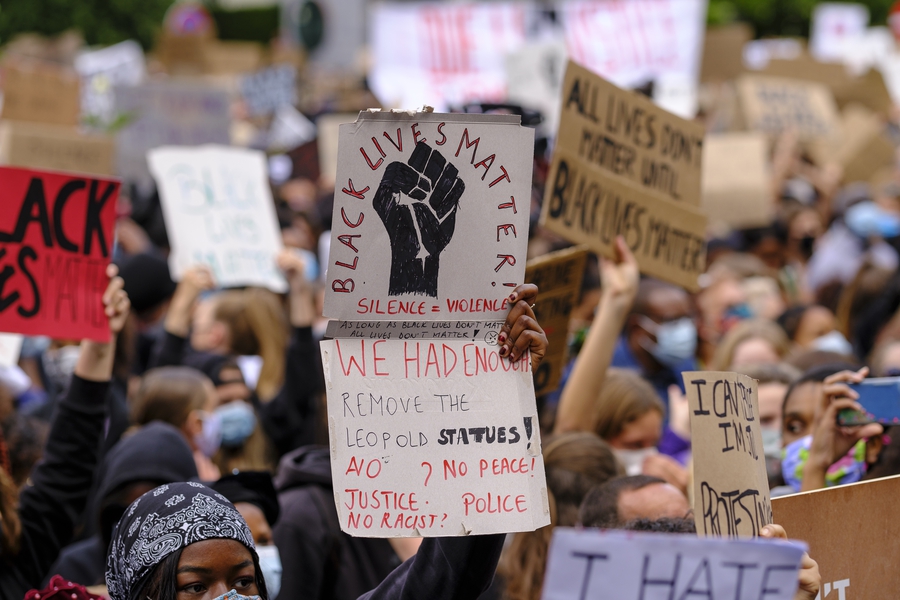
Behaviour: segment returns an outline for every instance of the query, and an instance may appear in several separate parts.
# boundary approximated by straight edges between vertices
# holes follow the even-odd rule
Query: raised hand
[[[424,143],[418,143],[406,163],[397,161],[388,165],[373,200],[373,205],[383,222],[390,238],[392,261],[388,294],[397,295],[411,293],[436,297],[440,254],[451,240],[455,230],[455,220],[459,201],[465,189],[465,183],[459,178],[458,170],[437,151]]]
[[[190,330],[192,314],[196,302],[202,292],[216,288],[212,272],[208,266],[198,264],[187,269],[183,274],[170,303],[165,322],[165,331],[183,337],[187,337]]]
[[[531,355],[532,371],[536,370],[545,355],[548,345],[547,337],[537,321],[531,305],[537,296],[538,290],[537,286],[533,284],[521,284],[514,289],[509,298],[510,309],[498,336],[498,341],[500,345],[499,354],[513,362],[519,359],[527,350]]]

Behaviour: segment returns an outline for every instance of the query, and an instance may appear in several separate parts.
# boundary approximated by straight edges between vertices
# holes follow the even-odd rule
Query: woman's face
[[[796,386],[789,397],[785,399],[782,438],[784,447],[799,439],[811,434],[814,422],[816,406],[822,392],[822,384],[817,382],[808,382],[803,384]]]
[[[192,544],[184,548],[179,561],[177,571],[177,591],[176,600],[212,600],[234,589],[239,593],[246,596],[257,595],[259,591],[256,582],[256,575],[254,563],[250,550],[238,541],[222,539],[211,539]]]
[[[607,441],[612,448],[628,450],[638,450],[656,446],[662,434],[662,415],[655,410],[649,410],[634,420],[624,425],[622,430],[618,435]]]

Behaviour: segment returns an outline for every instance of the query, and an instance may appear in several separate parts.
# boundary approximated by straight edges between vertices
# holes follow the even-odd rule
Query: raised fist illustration
[[[459,201],[465,189],[465,184],[459,177],[457,168],[446,161],[442,155],[423,142],[417,144],[406,163],[397,161],[388,165],[373,200],[373,205],[383,222],[389,236],[392,254],[389,295],[418,294],[436,297],[440,255],[453,236]]]

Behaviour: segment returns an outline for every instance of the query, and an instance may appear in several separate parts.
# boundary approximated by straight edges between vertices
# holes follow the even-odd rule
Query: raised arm
[[[604,258],[600,259],[601,270],[602,292],[597,311],[586,340],[572,370],[570,377],[561,394],[554,430],[556,434],[564,432],[590,430],[593,424],[592,411],[613,356],[618,338],[636,296],[640,276],[636,260],[622,237],[617,237],[615,246],[616,258],[613,262]]]
[[[124,325],[131,305],[115,266],[110,264],[107,273],[111,280],[103,296],[104,311],[109,320],[111,340],[108,344],[86,340],[81,343],[81,350],[67,395],[59,405],[50,430],[43,459],[32,473],[31,482],[21,493],[19,513],[22,525],[21,549],[14,562],[32,587],[39,587],[47,569],[52,565],[62,547],[71,540],[76,522],[84,509],[98,459],[99,446],[96,441],[103,436],[106,393],[112,373],[116,337]]]

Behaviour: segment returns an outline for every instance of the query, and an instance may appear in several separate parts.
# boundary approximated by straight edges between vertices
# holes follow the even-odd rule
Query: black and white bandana
[[[108,558],[106,580],[111,600],[128,600],[132,588],[153,570],[167,556],[193,543],[210,539],[231,539],[241,542],[255,553],[255,548],[250,530],[241,515],[225,497],[199,483],[188,482],[163,485],[143,495],[132,503],[114,530]]]

